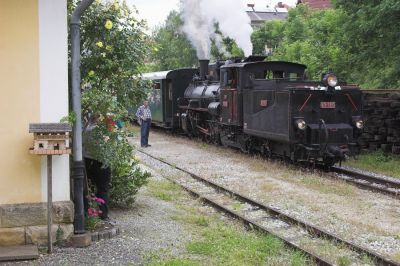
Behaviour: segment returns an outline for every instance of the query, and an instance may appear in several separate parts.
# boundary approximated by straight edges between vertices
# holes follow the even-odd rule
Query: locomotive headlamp
[[[306,128],[306,122],[302,119],[297,119],[295,122],[296,125],[298,129],[303,130]]]
[[[336,76],[332,73],[330,73],[326,74],[323,78],[323,83],[328,86],[330,87],[334,87],[338,84],[338,80]]]
[[[364,126],[364,122],[362,120],[358,120],[358,122],[357,120],[355,124],[358,129],[362,129]]]
[[[361,116],[354,116],[352,119],[353,125],[358,129],[362,129],[364,126],[364,121],[363,121]]]

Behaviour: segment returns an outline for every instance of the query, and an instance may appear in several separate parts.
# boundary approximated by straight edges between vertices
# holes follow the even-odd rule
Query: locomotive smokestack
[[[204,80],[205,78],[206,80],[206,76],[208,73],[208,68],[209,60],[205,59],[201,59],[203,60],[199,60],[200,68],[200,78]]]

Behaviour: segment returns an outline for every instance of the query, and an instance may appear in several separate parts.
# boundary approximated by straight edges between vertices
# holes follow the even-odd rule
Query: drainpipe
[[[74,190],[74,234],[85,234],[84,219],[84,203],[83,199],[84,163],[82,157],[82,129],[81,106],[81,96],[80,85],[81,81],[80,68],[80,18],[85,11],[91,4],[95,0],[82,0],[73,12],[70,25],[71,35],[71,46],[72,68],[72,101],[73,111],[77,117],[73,128],[73,161],[72,174]]]

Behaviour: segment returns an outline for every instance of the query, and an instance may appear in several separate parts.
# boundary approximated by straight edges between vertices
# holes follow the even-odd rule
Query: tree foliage
[[[183,32],[181,28],[183,23],[179,13],[173,9],[169,14],[165,22],[165,25],[157,28],[153,33],[152,39],[155,44],[154,48],[150,56],[151,66],[149,70],[155,71],[175,69],[185,67],[191,67],[197,65],[197,59],[196,52]]]
[[[84,114],[91,113],[95,115],[105,116],[111,112],[116,119],[126,119],[128,108],[139,103],[146,93],[146,83],[139,79],[134,78],[139,75],[144,65],[144,60],[148,52],[150,42],[144,31],[145,22],[136,20],[130,8],[124,3],[120,6],[117,1],[113,3],[103,4],[99,1],[95,1],[82,18],[81,28],[82,42],[81,68],[83,89],[82,94],[82,108]]]
[[[400,2],[393,0],[373,1],[375,0],[357,1],[335,0],[336,8],[319,11],[311,10],[305,5],[301,5],[289,11],[289,15],[287,21],[274,21],[265,23],[262,27],[253,33],[252,38],[255,54],[263,54],[266,46],[274,49],[270,59],[292,61],[308,65],[308,77],[315,79],[320,78],[321,73],[331,70],[335,71],[341,78],[351,82],[360,84],[364,88],[396,88],[400,86],[400,82],[398,78],[400,69],[400,59],[397,55],[400,51],[399,27],[400,19]]]
[[[397,0],[372,0],[354,1],[336,0],[335,4],[339,12],[343,13],[346,18],[342,25],[344,33],[347,37],[344,47],[350,56],[349,59],[349,67],[355,71],[352,74],[352,78],[370,88],[400,88],[400,56],[400,2]]]
[[[198,63],[198,59],[195,50],[186,35],[182,30],[183,22],[180,13],[175,10],[171,11],[166,20],[164,25],[155,29],[152,35],[152,39],[154,43],[154,48],[150,56],[150,63],[147,69],[149,71],[157,71],[181,68],[186,67],[195,67]],[[210,36],[211,44],[211,60],[226,59],[233,57],[244,57],[244,52],[238,46],[234,40],[223,35],[219,28],[218,24],[215,24],[215,32],[214,36]]]
[[[265,45],[274,50],[270,58],[272,60],[283,60],[297,62],[307,65],[307,69],[308,77],[312,79],[319,79],[322,73],[332,69],[341,77],[346,77],[346,69],[342,69],[342,65],[346,60],[346,56],[341,48],[342,36],[340,25],[342,16],[335,10],[313,11],[303,4],[289,11],[289,15],[287,21],[274,21],[265,23],[263,27],[255,32],[252,37],[256,53],[262,53]]]

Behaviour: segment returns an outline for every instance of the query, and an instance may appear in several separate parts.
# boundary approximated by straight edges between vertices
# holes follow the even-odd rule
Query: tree
[[[398,33],[400,25],[400,2],[395,0],[385,0],[379,1],[373,0],[357,1],[335,0],[335,9],[331,9],[319,11],[311,10],[305,5],[301,5],[289,11],[288,20],[280,22],[268,22],[252,34],[252,39],[255,54],[263,54],[265,45],[274,49],[270,59],[292,61],[308,65],[307,73],[310,78],[319,79],[322,72],[333,70],[343,80],[358,84],[363,88],[398,88],[400,84],[399,76],[400,72],[400,39]]]
[[[225,60],[231,58],[244,58],[244,52],[237,44],[234,39],[224,36],[224,35],[221,31],[218,23],[214,23],[214,36],[211,37],[211,58],[209,59],[218,60]]]
[[[399,36],[400,20],[400,2],[397,0],[376,0],[354,1],[336,0],[335,5],[345,16],[343,23],[344,35],[347,36],[346,40],[343,44],[348,54],[350,53],[349,62],[352,72],[352,77],[365,87],[370,88],[400,88],[400,59],[398,55],[400,54],[400,40]]]
[[[149,70],[156,71],[167,70],[185,67],[192,67],[198,64],[196,52],[181,29],[183,23],[179,14],[177,11],[173,10],[169,14],[165,22],[165,25],[156,29],[153,34],[152,38],[154,43],[154,48],[150,56],[151,66]]]
[[[105,117],[108,113],[112,113],[116,119],[127,119],[127,108],[135,105],[141,101],[147,92],[143,89],[147,84],[135,77],[139,75],[144,65],[144,59],[147,55],[150,42],[148,37],[144,32],[144,22],[136,20],[128,6],[124,3],[120,6],[118,2],[103,4],[99,1],[96,1],[83,16],[81,28],[82,36],[82,47],[81,68],[83,89],[82,96],[82,106],[84,115],[89,113]]]
[[[198,63],[198,59],[195,50],[185,34],[182,30],[183,22],[179,12],[172,10],[166,20],[164,26],[158,28],[153,32],[152,39],[154,43],[154,48],[150,56],[151,63],[148,66],[147,71],[157,71],[174,69],[186,67],[195,67]],[[216,22],[214,36],[210,36],[211,40],[211,60],[226,59],[234,57],[244,57],[244,51],[238,47],[234,40],[223,35],[219,28],[218,24]]]
[[[81,19],[81,62],[82,88],[82,114],[85,118],[94,117],[100,117],[100,123],[93,132],[94,136],[87,145],[94,153],[98,161],[111,168],[112,178],[111,201],[115,204],[129,205],[134,202],[134,197],[139,187],[145,183],[149,174],[138,170],[137,161],[132,159],[133,151],[126,138],[126,133],[122,130],[111,130],[107,122],[111,116],[114,121],[128,120],[128,108],[137,105],[145,96],[147,83],[137,78],[144,64],[144,59],[147,53],[150,42],[144,31],[144,22],[136,20],[132,12],[125,3],[121,5],[116,1],[104,4],[100,1],[95,1]],[[77,3],[71,1],[68,7],[70,15]],[[122,198],[120,194],[125,194]]]
[[[342,48],[341,43],[343,38],[340,24],[341,24],[342,15],[337,11],[332,9],[319,11],[313,11],[305,5],[301,5],[296,8],[290,10],[287,21],[273,21],[265,23],[262,28],[254,32],[252,38],[254,46],[255,52],[263,54],[265,45],[274,50],[270,56],[270,60],[282,60],[300,63],[307,65],[307,73],[309,78],[314,79],[320,79],[321,74],[329,70],[334,70],[342,79],[347,77],[348,69],[344,63],[347,59],[346,54]]]

